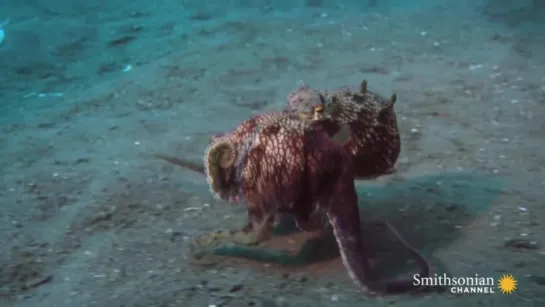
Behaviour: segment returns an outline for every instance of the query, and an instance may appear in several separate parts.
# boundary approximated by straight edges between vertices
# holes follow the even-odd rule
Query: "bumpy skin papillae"
[[[359,90],[352,90],[345,88],[333,92],[315,90],[306,85],[301,86],[287,96],[288,101],[285,110],[299,115],[301,119],[309,121],[321,119],[327,119],[322,125],[333,138],[344,146],[346,150],[352,154],[355,169],[354,173],[357,178],[364,178],[375,177],[390,172],[396,162],[400,152],[400,138],[394,106],[397,99],[395,93],[390,99],[386,99],[368,90],[365,79],[361,84]]]
[[[350,277],[368,293],[397,293],[415,290],[411,279],[379,281],[372,273],[363,245],[352,161],[345,149],[330,138],[323,130],[298,119],[280,115],[271,117],[256,126],[253,133],[249,134],[242,140],[229,133],[216,137],[206,151],[205,164],[206,173],[212,192],[220,199],[230,201],[240,198],[246,202],[250,223],[244,230],[215,233],[226,241],[247,244],[257,244],[269,236],[275,213],[290,213],[302,225],[308,223],[312,224],[317,216],[326,215],[335,235],[342,259]],[[430,272],[426,262],[422,269],[421,276],[428,276]]]

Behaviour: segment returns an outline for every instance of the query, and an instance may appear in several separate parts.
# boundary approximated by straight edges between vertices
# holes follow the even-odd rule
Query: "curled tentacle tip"
[[[237,156],[236,150],[233,144],[229,141],[220,141],[211,145],[210,145],[205,154],[205,167],[208,181],[212,190],[217,196],[221,197],[223,193],[229,189],[229,177],[228,179],[229,170],[235,163]]]

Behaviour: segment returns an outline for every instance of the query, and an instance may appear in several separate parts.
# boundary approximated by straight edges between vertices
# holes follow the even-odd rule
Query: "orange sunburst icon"
[[[498,283],[498,287],[500,291],[504,294],[510,294],[514,292],[517,288],[517,282],[513,275],[509,274],[505,274],[499,279]]]

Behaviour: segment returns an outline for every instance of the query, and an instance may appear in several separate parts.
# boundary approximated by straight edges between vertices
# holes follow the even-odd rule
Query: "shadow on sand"
[[[414,270],[407,260],[411,258],[407,250],[392,237],[382,230],[378,231],[371,226],[366,226],[366,220],[385,220],[391,223],[407,241],[419,250],[429,259],[435,250],[448,245],[461,235],[460,228],[468,224],[490,208],[502,193],[503,179],[480,174],[462,173],[447,173],[411,178],[379,185],[368,182],[357,182],[360,210],[366,247],[382,264],[376,268],[381,276],[392,276]],[[293,253],[261,247],[251,248],[233,245],[221,246],[214,250],[214,255],[236,257],[286,266],[305,266],[321,261],[330,260],[340,255],[333,235],[322,238],[309,240],[303,244],[299,253]],[[283,219],[276,231],[274,235],[289,236],[298,231],[291,219]],[[432,261],[436,273],[446,272],[439,263]]]

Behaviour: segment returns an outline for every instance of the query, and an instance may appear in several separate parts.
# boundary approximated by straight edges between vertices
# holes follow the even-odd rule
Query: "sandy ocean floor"
[[[0,20],[10,18],[0,50],[1,170],[0,206],[0,305],[25,307],[236,306],[543,306],[545,302],[545,205],[545,176],[542,171],[545,160],[545,42],[544,9],[522,1],[515,9],[500,1],[410,1],[380,1],[341,2],[314,0],[280,3],[272,1],[236,1],[217,3],[210,1],[50,1],[33,0],[1,3]],[[201,232],[240,227],[246,218],[244,207],[228,205],[213,199],[202,176],[150,158],[146,154],[158,152],[200,161],[209,136],[231,128],[249,116],[283,107],[288,93],[303,82],[321,90],[356,85],[366,78],[371,89],[387,96],[397,92],[396,109],[402,135],[402,153],[396,166],[398,173],[370,181],[357,181],[363,213],[388,219],[437,266],[456,276],[490,276],[496,278],[508,272],[518,280],[518,289],[512,294],[367,297],[351,282],[338,258],[308,266],[289,268],[225,258],[209,268],[190,264],[186,243]],[[297,237],[274,238],[279,245],[297,244]]]

